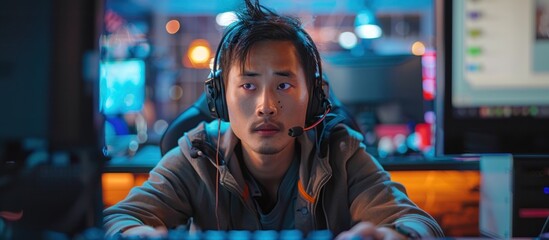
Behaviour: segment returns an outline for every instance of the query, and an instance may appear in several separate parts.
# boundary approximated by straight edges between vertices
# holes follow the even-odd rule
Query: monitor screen
[[[355,56],[351,54],[334,54],[324,56],[323,71],[330,82],[330,98],[337,98],[355,119],[363,134],[367,151],[382,160],[388,159],[392,157],[418,155],[430,152],[430,131],[423,133],[421,129],[430,128],[427,123],[426,112],[430,109],[428,103],[423,94],[424,66],[422,57],[409,54],[396,54],[390,55],[368,54],[361,56]]]
[[[118,114],[134,111],[140,111],[143,106],[145,98],[145,64],[143,60],[126,60],[122,61],[108,61],[100,63],[100,111],[107,115]]]
[[[532,0],[524,1],[504,0],[498,1],[466,0],[437,2],[437,45],[438,67],[437,71],[438,95],[437,154],[489,153],[540,154],[549,153],[549,5],[549,0]]]
[[[399,109],[398,116],[391,120],[381,121],[381,123],[405,123],[409,121],[419,122],[423,122],[424,116],[422,89],[422,57],[406,54],[380,55],[374,54],[358,57],[350,55],[339,54],[337,55],[325,56],[323,64],[323,72],[329,77],[330,87],[334,93],[342,102],[350,107],[356,105],[365,105],[386,106],[391,104]],[[379,114],[387,113],[387,109]]]

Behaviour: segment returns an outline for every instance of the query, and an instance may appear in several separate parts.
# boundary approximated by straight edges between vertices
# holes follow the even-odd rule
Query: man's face
[[[244,148],[262,154],[275,154],[282,151],[295,142],[294,138],[288,135],[289,128],[297,126],[304,126],[308,101],[308,94],[304,72],[297,56],[297,52],[293,44],[289,41],[262,41],[252,45],[243,71],[240,63],[233,63],[225,83],[227,106],[232,130],[241,141]]]

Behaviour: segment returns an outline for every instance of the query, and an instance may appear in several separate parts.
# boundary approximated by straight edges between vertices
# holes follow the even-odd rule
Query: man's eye
[[[246,83],[242,85],[242,89],[243,88],[247,90],[255,90],[256,88],[253,84],[249,83]]]
[[[291,84],[287,83],[282,83],[278,85],[278,89],[283,89],[281,90],[289,89],[291,86]]]

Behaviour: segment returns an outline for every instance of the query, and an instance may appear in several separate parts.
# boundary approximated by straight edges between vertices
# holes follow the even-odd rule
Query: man
[[[389,239],[403,239],[407,237],[439,237],[443,235],[437,223],[426,213],[413,204],[406,196],[402,185],[391,181],[387,172],[365,151],[360,134],[339,123],[338,117],[327,117],[330,107],[322,89],[321,64],[315,45],[296,19],[278,15],[250,0],[246,0],[246,8],[239,15],[239,20],[227,29],[216,54],[213,73],[206,85],[210,109],[216,117],[225,121],[214,121],[208,124],[203,123],[183,136],[179,141],[179,146],[167,153],[150,174],[148,181],[141,187],[134,188],[126,199],[105,211],[105,225],[108,235],[120,233],[124,235],[154,235],[187,223],[191,218],[194,224],[203,230],[214,229],[224,230],[239,229],[253,230],[266,229],[281,230],[294,228],[307,232],[318,229],[330,229],[340,239],[362,238]]]

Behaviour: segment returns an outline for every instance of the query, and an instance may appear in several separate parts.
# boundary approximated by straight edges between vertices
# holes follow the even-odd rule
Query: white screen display
[[[452,76],[455,81],[452,82],[452,103],[454,107],[481,107],[504,106],[512,107],[517,106],[549,106],[549,0],[466,0],[462,1],[453,1],[453,56]]]

